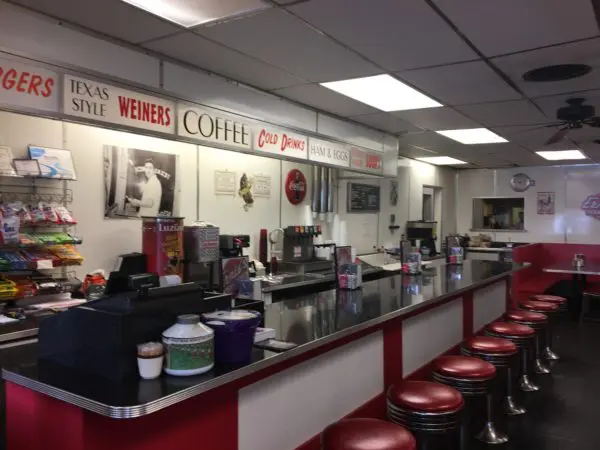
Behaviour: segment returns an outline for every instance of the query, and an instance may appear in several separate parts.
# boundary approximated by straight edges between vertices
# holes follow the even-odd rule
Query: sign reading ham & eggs
[[[310,138],[309,143],[309,159],[312,161],[324,163],[340,167],[349,168],[350,166],[350,149],[345,145],[322,140],[320,139]]]
[[[59,108],[59,95],[57,92],[59,81],[59,74],[46,69],[3,58],[0,58],[0,104],[30,108],[40,110],[58,112]]]
[[[178,106],[178,134],[195,140],[212,143],[219,143],[241,148],[251,149],[252,145],[251,126],[238,120],[236,120],[221,112],[201,109],[180,103]]]
[[[64,113],[68,115],[150,130],[168,133],[175,133],[175,106],[174,102],[81,78],[64,75]]]
[[[286,132],[279,130],[261,127],[256,129],[254,140],[254,149],[259,153],[267,153],[297,159],[307,159],[308,140],[306,136]]]

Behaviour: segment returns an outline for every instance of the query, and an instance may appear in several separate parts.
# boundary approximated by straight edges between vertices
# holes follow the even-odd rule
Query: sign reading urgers
[[[174,103],[169,101],[85,79],[65,75],[64,80],[64,112],[70,115],[150,130],[170,133],[174,133]]]
[[[215,142],[248,149],[251,148],[252,142],[250,125],[227,118],[222,115],[200,109],[179,104],[178,107],[178,134],[187,137],[202,141]]]

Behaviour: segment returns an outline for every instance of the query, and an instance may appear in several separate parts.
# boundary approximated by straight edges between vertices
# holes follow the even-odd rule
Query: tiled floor
[[[528,409],[528,414],[512,419],[506,424],[510,437],[509,443],[501,445],[489,446],[478,444],[472,444],[473,449],[522,450],[600,450],[600,323],[586,322],[581,328],[574,322],[562,322],[557,324],[555,334],[557,338],[553,349],[563,358],[552,365],[553,375],[538,375],[538,382],[542,387],[541,391],[529,394],[521,401]]]

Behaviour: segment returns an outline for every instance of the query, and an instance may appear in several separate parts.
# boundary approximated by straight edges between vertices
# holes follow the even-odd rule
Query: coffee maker
[[[184,226],[184,265],[183,278],[184,282],[198,282],[205,286],[209,289],[213,289],[219,282],[219,271],[218,266],[220,253],[219,248],[220,236],[218,227],[205,225]]]

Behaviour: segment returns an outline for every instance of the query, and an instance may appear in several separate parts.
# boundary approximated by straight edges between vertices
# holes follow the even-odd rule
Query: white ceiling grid
[[[459,0],[264,0],[271,8],[239,18],[201,26],[188,30],[150,15],[118,0],[4,0],[67,22],[225,76],[280,96],[401,137],[400,154],[409,157],[446,155],[469,161],[471,167],[496,167],[551,164],[534,154],[554,132],[556,128],[540,128],[555,121],[556,109],[564,105],[565,98],[582,96],[600,112],[600,30],[598,24],[600,0],[505,0],[501,1]],[[442,103],[445,107],[386,113],[321,87],[318,83],[372,75],[389,73]],[[558,82],[533,83],[522,81],[522,74],[537,67],[563,63],[583,63],[593,67],[592,72],[580,78]],[[436,134],[431,130],[486,127],[510,140],[509,144],[463,145]],[[569,139],[554,145],[553,149],[580,147],[591,158],[587,162],[600,162],[600,145],[592,142],[600,137],[600,128],[586,128],[569,133]]]

